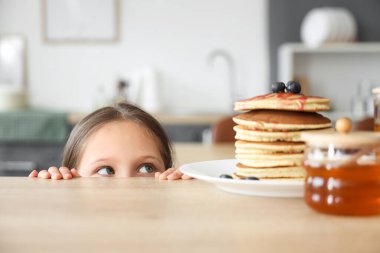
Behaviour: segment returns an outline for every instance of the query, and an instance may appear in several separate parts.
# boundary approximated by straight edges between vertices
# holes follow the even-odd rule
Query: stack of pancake
[[[331,128],[331,121],[327,118],[315,112],[320,111],[329,110],[330,106],[329,99],[318,97],[314,97],[290,93],[272,93],[262,96],[256,97],[241,101],[235,102],[235,110],[249,110],[249,111],[236,116],[232,119],[238,124],[234,127],[236,134],[236,158],[237,160],[236,171],[233,177],[242,179],[251,177],[259,179],[304,179],[305,172],[302,166],[303,153],[306,145],[300,139],[300,135],[302,131],[306,131]]]

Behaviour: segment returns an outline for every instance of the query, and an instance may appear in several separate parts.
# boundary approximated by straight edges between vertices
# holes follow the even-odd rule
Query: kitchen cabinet
[[[27,141],[18,140],[17,142],[7,141],[0,141],[0,176],[27,176],[32,169],[46,169],[51,166],[57,166],[61,164],[62,158],[62,154],[65,143],[65,139],[59,142]],[[205,142],[210,142],[211,138],[210,130],[215,122],[216,122],[225,115],[167,115],[162,114],[158,115],[154,115],[160,122],[167,133],[172,142],[198,143]],[[67,134],[71,131],[75,124],[85,116],[85,114],[75,113],[68,113],[65,125],[68,129]]]
[[[51,166],[56,166],[61,164],[63,146],[70,131],[70,127],[67,123],[67,114],[64,112],[58,112],[45,110],[23,109],[22,110],[2,111],[0,114],[0,176],[24,176],[34,169],[46,169]]]

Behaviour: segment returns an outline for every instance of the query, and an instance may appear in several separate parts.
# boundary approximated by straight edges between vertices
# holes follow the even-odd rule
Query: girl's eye
[[[101,168],[96,172],[100,175],[103,176],[107,176],[114,175],[115,173],[114,169],[112,167],[106,166]]]
[[[155,166],[153,166],[149,164],[145,164],[141,166],[138,169],[138,173],[151,173],[156,171],[154,167]]]

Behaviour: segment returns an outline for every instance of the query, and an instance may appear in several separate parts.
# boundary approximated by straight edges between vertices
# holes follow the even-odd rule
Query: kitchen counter
[[[166,124],[179,125],[177,124],[186,125],[211,125],[215,123],[222,118],[227,116],[228,115],[218,114],[187,114],[189,115],[184,114],[184,115],[180,114],[176,115],[172,114],[153,114],[154,117],[162,124]],[[73,125],[79,122],[86,114],[80,113],[69,113],[68,116],[68,120],[69,124]]]
[[[174,142],[210,142],[211,137],[209,133],[213,125],[220,120],[228,116],[227,115],[219,114],[180,114],[176,115],[170,114],[154,114],[153,116],[159,121],[168,135],[170,139]],[[85,115],[80,113],[68,113],[68,119],[69,125],[73,126],[81,120]]]

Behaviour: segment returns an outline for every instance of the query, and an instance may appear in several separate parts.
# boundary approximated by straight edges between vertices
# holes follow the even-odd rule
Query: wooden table
[[[0,178],[0,252],[186,252],[349,252],[380,252],[380,216],[368,217],[342,217],[319,214],[307,207],[302,199],[292,199],[251,197],[226,193],[211,185],[198,180],[160,181],[150,178],[108,179],[104,178],[83,178],[66,181],[57,181],[22,178]],[[182,146],[182,150],[198,150],[194,152],[206,154],[210,150],[218,148],[208,146],[188,147]],[[186,155],[182,153],[178,157],[183,161],[198,160],[197,153]]]

